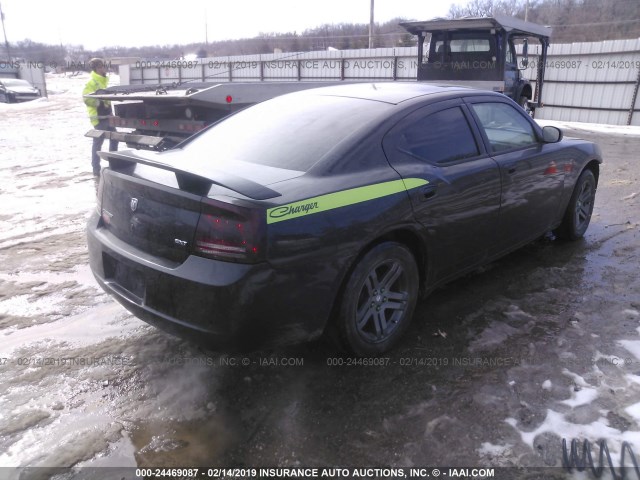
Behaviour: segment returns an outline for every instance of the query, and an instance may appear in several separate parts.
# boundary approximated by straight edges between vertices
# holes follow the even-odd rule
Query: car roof
[[[434,95],[454,93],[463,93],[468,94],[476,91],[468,87],[453,85],[441,85],[416,81],[412,82],[388,82],[366,83],[352,83],[306,90],[293,94],[296,95],[316,95],[346,97],[353,98],[376,101],[392,104],[397,104],[427,95]],[[477,91],[479,93],[488,93],[485,91]]]

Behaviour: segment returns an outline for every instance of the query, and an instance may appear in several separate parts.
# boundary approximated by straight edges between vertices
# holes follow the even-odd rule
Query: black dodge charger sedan
[[[582,237],[590,221],[602,157],[595,143],[563,137],[556,127],[539,127],[517,104],[501,94],[458,87],[410,83],[375,83],[327,87],[280,96],[232,115],[166,152],[127,151],[101,154],[110,163],[101,176],[95,214],[89,219],[88,238],[91,268],[101,286],[136,316],[169,332],[227,351],[307,341],[329,329],[344,347],[358,355],[375,355],[390,349],[407,329],[419,295],[522,246],[551,231],[568,240]]]

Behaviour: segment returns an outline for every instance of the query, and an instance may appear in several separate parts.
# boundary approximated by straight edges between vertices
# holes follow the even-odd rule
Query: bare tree
[[[553,27],[552,43],[599,41],[626,38],[640,38],[640,1],[636,0],[543,0],[530,7],[529,21],[547,25]]]
[[[466,5],[462,6],[454,4],[449,8],[448,18],[475,17],[481,17],[492,16],[496,14],[501,14],[511,16],[517,16],[524,8],[526,0],[472,0]]]
[[[553,27],[552,42],[569,42],[592,41],[640,37],[640,0],[529,0],[529,9],[528,20],[537,23]],[[471,0],[465,5],[453,5],[449,11],[449,18],[493,16],[497,13],[525,19],[526,0]]]
[[[184,45],[174,45],[135,47],[109,47],[94,51],[84,51],[81,46],[69,47],[45,45],[27,40],[10,44],[12,55],[21,59],[59,65],[72,64],[72,69],[78,64],[93,56],[116,57],[165,58],[179,58],[184,53],[195,53],[203,49],[211,56],[270,53],[277,49],[283,52],[295,52],[325,49],[331,47],[342,49],[368,48],[368,24],[342,24],[322,25],[302,32],[278,33],[263,33],[253,38]],[[551,42],[556,43],[595,41],[640,37],[640,0],[529,0],[529,21],[553,27]],[[524,19],[526,0],[470,0],[467,5],[450,7],[448,18],[458,18],[468,16],[487,16],[502,14]],[[399,18],[375,25],[374,33],[374,47],[415,46],[415,38],[397,25],[404,20]],[[427,20],[426,17],[413,20]]]

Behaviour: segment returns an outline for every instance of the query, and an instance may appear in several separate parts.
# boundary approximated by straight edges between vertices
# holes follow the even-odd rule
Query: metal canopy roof
[[[503,29],[508,32],[538,37],[550,37],[552,29],[541,25],[502,15],[496,15],[493,17],[471,17],[455,19],[436,19],[424,21],[410,22],[401,23],[399,24],[412,34],[418,35],[422,32],[431,32],[449,30],[470,30],[475,29],[479,30],[488,29]]]

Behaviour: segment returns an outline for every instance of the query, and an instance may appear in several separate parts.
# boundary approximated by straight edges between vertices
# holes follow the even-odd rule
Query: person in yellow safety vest
[[[102,101],[97,99],[84,97],[84,102],[87,106],[90,120],[95,129],[106,131],[115,131],[115,129],[109,125],[108,118],[111,114],[111,105],[109,101]],[[83,90],[83,96],[107,88],[108,80],[106,66],[104,60],[99,58],[94,58],[90,60],[89,65],[92,71],[90,79]],[[104,140],[101,136],[97,138],[93,138],[92,153],[92,158],[91,160],[94,176],[99,177],[101,169],[98,153],[102,147]],[[109,151],[117,151],[118,142],[110,139]]]

